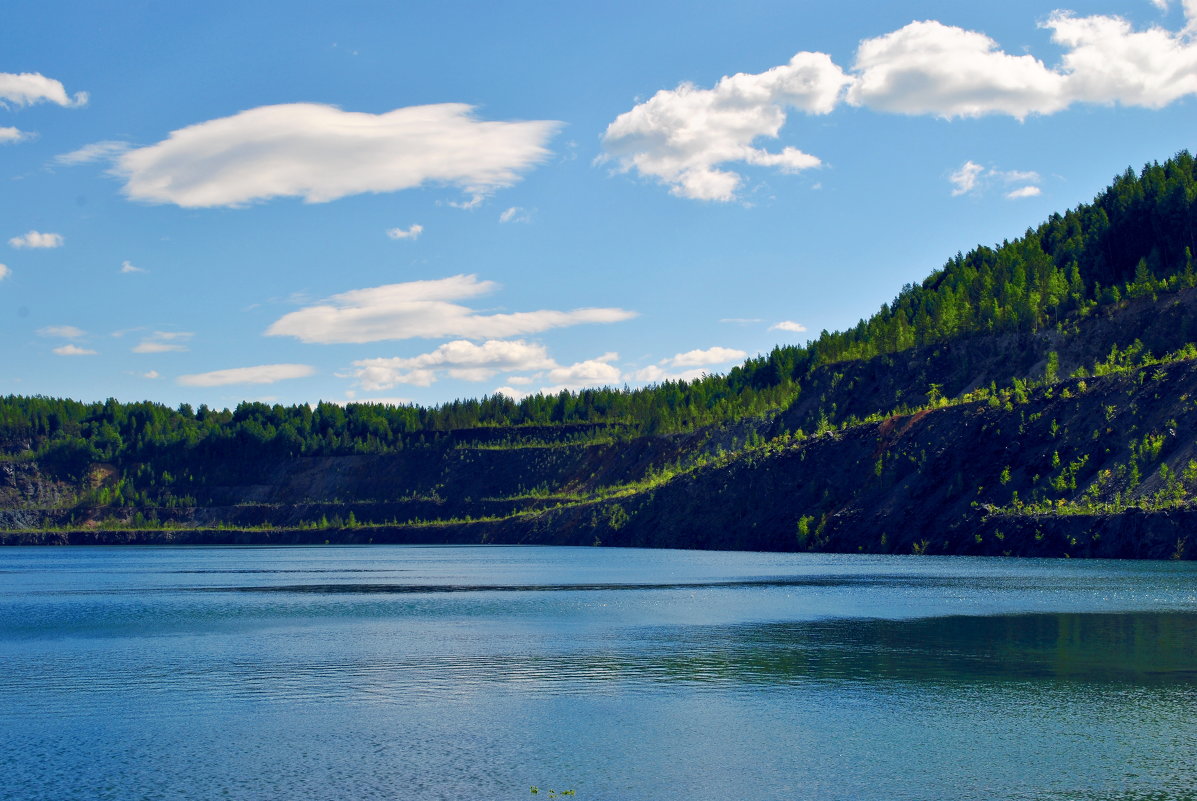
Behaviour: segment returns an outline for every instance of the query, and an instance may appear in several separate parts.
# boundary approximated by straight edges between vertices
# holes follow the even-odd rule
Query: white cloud
[[[0,106],[13,105],[19,107],[45,102],[50,102],[65,107],[86,105],[88,99],[87,92],[79,92],[71,99],[60,81],[48,78],[38,73],[0,73]]]
[[[1065,76],[1053,71],[1031,55],[1013,56],[1001,51],[997,43],[988,36],[931,20],[911,23],[897,31],[860,42],[854,67],[857,77],[846,96],[849,103],[883,111],[906,114],[929,114],[944,117],[974,117],[989,113],[1005,113],[1021,119],[1032,113],[1050,113],[1065,108]]]
[[[985,169],[980,165],[970,160],[949,176],[949,180],[953,185],[952,196],[958,196],[972,192],[977,188],[978,180]]]
[[[76,150],[56,156],[52,161],[56,164],[68,166],[111,160],[132,148],[128,142],[105,140],[86,145]]]
[[[1034,197],[1041,195],[1041,189],[1033,185],[1027,185],[1008,192],[1005,196],[1008,199],[1016,199]]]
[[[770,326],[768,330],[772,330],[796,333],[801,333],[807,330],[806,326],[796,322],[795,321],[781,321]]]
[[[843,102],[881,112],[953,118],[1005,114],[1021,120],[1032,114],[1054,114],[1081,102],[1160,108],[1197,91],[1197,0],[1183,0],[1186,26],[1178,32],[1154,26],[1138,31],[1122,17],[1101,15],[1078,17],[1069,12],[1054,12],[1041,25],[1064,51],[1059,63],[1051,67],[1031,54],[1008,54],[990,36],[932,20],[913,22],[895,31],[860,41],[851,73],[843,71],[824,53],[799,53],[787,64],[756,75],[742,74],[722,78],[711,90],[684,83],[674,90],[663,90],[613,120],[603,137],[605,154],[599,161],[616,160],[620,172],[636,171],[670,186],[672,193],[687,198],[724,201],[735,199],[743,176],[719,166],[739,162],[796,171],[820,165],[819,158],[788,146],[774,154],[752,146],[759,137],[777,138],[790,106],[812,114],[828,114]]]
[[[1169,0],[1149,0],[1156,8],[1162,12],[1166,12],[1169,7]]]
[[[633,372],[627,377],[633,381],[645,383],[660,383],[668,380],[677,381],[689,381],[700,377],[708,372],[708,367],[744,358],[748,355],[745,351],[717,346],[705,350],[697,349],[675,355],[656,364],[647,366]]]
[[[1038,172],[1017,170],[1004,171],[991,168],[987,169],[970,160],[949,176],[949,181],[954,187],[951,193],[954,197],[969,194],[980,194],[994,183],[1013,184],[1024,184],[1015,190],[1006,192],[1005,196],[1010,199],[1040,195],[1041,191],[1037,185],[1042,179]]]
[[[177,379],[177,383],[184,386],[212,387],[239,384],[268,384],[283,380],[307,377],[315,373],[315,367],[299,364],[275,364],[219,370],[198,374],[182,375]]]
[[[717,321],[722,324],[732,324],[745,325],[763,322],[762,318],[723,318]]]
[[[34,134],[22,131],[15,127],[0,127],[0,144],[13,144],[34,138]]]
[[[4,264],[0,262],[0,280],[3,280],[11,274],[11,270]]]
[[[476,120],[469,105],[452,103],[407,107],[381,114],[349,112],[328,105],[298,103],[258,107],[177,130],[158,144],[128,151],[118,157],[115,172],[126,179],[125,192],[131,199],[190,207],[235,206],[277,197],[300,197],[311,203],[324,202],[355,194],[398,191],[430,183],[454,185],[479,198],[517,182],[522,174],[549,156],[545,144],[561,125],[554,121],[497,122]]]
[[[598,357],[566,366],[553,368],[548,372],[547,378],[556,385],[542,390],[547,393],[558,392],[562,389],[574,389],[597,386],[615,385],[621,381],[620,369],[609,363],[618,359],[618,353],[608,352]]]
[[[156,379],[160,377],[160,374],[155,370],[151,370],[142,374],[141,373],[142,377],[149,379]]]
[[[145,269],[135,266],[129,260],[123,261],[119,272],[123,274],[140,273],[146,273]]]
[[[53,349],[52,352],[58,355],[65,356],[73,356],[96,355],[97,351],[80,347],[73,344],[68,344]]]
[[[1186,29],[1177,33],[1155,26],[1139,32],[1122,17],[1101,15],[1078,17],[1069,12],[1056,11],[1041,25],[1052,32],[1052,41],[1066,50],[1058,67],[1050,68],[1031,55],[1011,56],[986,35],[932,21],[914,22],[898,31],[860,43],[855,66],[856,80],[846,95],[848,102],[878,110],[909,114],[931,114],[947,118],[1006,114],[1022,119],[1031,114],[1053,114],[1079,102],[1160,108],[1186,95],[1197,94],[1197,43],[1191,35],[1197,22],[1197,0],[1185,0]]]
[[[795,172],[821,165],[820,159],[790,146],[774,153],[752,146],[761,137],[776,139],[786,120],[788,107],[812,114],[831,113],[851,79],[825,54],[804,52],[796,54],[789,63],[758,74],[741,73],[724,77],[710,90],[686,82],[672,90],[659,90],[651,99],[618,116],[608,127],[603,137],[604,159],[615,159],[621,172],[634,170],[670,186],[672,194],[693,199],[728,201],[734,199],[742,178],[737,172],[719,169],[719,165],[737,162]]]
[[[64,238],[58,233],[44,233],[32,230],[24,235],[10,238],[9,245],[15,248],[22,248],[45,249],[61,247],[64,243]]]
[[[86,332],[78,327],[67,325],[44,326],[36,331],[39,336],[72,339],[78,339],[86,336]]]
[[[1067,77],[1068,102],[1084,102],[1161,108],[1186,95],[1197,94],[1197,40],[1192,36],[1197,19],[1197,2],[1186,0],[1185,8],[1188,25],[1185,31],[1174,33],[1159,27],[1152,27],[1144,31],[1134,31],[1130,23],[1117,16],[1076,17],[1066,12],[1054,12],[1042,26],[1052,31],[1052,40],[1068,50],[1062,60],[1062,68]]]
[[[409,239],[412,240],[418,239],[424,229],[422,225],[418,224],[413,224],[407,229],[397,228],[387,229],[386,234],[389,238],[399,240]]]
[[[499,216],[499,221],[504,224],[509,223],[526,223],[531,222],[531,214],[526,209],[516,206],[505,209]]]
[[[442,345],[431,352],[408,358],[381,358],[358,360],[353,363],[356,368],[350,375],[358,380],[358,385],[367,391],[385,390],[399,383],[427,386],[436,381],[442,371],[453,378],[470,381],[486,380],[501,372],[550,369],[558,366],[548,355],[543,345],[521,341],[490,340],[478,345],[466,340],[456,340]]]
[[[587,308],[564,311],[545,310],[504,314],[481,314],[470,308],[450,301],[478,296],[495,290],[498,285],[490,281],[479,281],[475,275],[458,275],[449,278],[408,282],[345,292],[279,318],[265,332],[271,336],[291,336],[309,343],[361,343],[393,339],[459,337],[470,339],[495,339],[540,332],[548,329],[585,323],[610,323],[630,319],[636,313],[616,308]]]
[[[678,354],[667,360],[668,364],[675,367],[690,367],[715,365],[745,358],[748,354],[744,351],[725,347],[716,346],[705,350],[698,349]]]
[[[144,338],[139,344],[132,348],[132,352],[140,354],[174,352],[183,352],[188,350],[187,346],[181,343],[190,339],[194,336],[193,332],[171,332],[155,331],[149,336]]]

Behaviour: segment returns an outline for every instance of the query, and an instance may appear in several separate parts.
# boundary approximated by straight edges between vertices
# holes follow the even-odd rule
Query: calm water
[[[758,554],[567,548],[321,547],[308,548],[0,549],[0,799],[530,799],[529,786],[577,789],[577,801],[672,799],[1180,799],[1197,797],[1197,564]]]

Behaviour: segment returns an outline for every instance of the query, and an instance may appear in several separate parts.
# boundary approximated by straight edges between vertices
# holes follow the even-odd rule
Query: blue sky
[[[0,393],[231,406],[242,400],[442,402],[460,397],[629,384],[725,370],[747,356],[852,325],[957,252],[1020,235],[1051,213],[1091,199],[1117,172],[1197,146],[1197,0],[983,4],[952,2],[531,3],[71,2],[9,0],[0,39]]]

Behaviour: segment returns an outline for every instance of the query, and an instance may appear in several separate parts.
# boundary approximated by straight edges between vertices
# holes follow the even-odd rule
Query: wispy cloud
[[[270,336],[290,336],[312,344],[357,343],[414,338],[439,338],[496,339],[541,332],[549,329],[586,323],[611,323],[630,319],[636,313],[616,308],[585,308],[568,311],[543,310],[505,314],[483,314],[453,301],[475,297],[495,291],[499,285],[490,281],[479,281],[475,275],[458,275],[449,278],[409,282],[356,290],[335,295],[317,304],[285,315],[272,324],[265,333]]]
[[[119,272],[123,274],[142,273],[148,272],[144,269],[134,265],[129,261],[127,260],[122,262]]]
[[[1006,199],[1017,199],[1033,197],[1041,195],[1041,190],[1038,186],[1028,185],[1013,190],[1005,194]]]
[[[949,176],[949,182],[953,185],[952,196],[959,196],[972,192],[977,188],[980,175],[984,172],[984,166],[969,160]]]
[[[11,273],[10,268],[6,265],[0,262],[0,280],[7,278]]]
[[[39,328],[36,333],[40,336],[45,337],[74,339],[80,339],[87,335],[85,331],[75,326],[69,325],[52,325]]]
[[[105,140],[86,145],[74,151],[54,156],[53,163],[65,166],[71,166],[102,161],[110,161],[132,148],[130,143],[119,141]]]
[[[15,127],[0,127],[0,144],[13,144],[35,138],[35,135],[29,132],[22,131]]]
[[[183,352],[189,349],[184,343],[194,336],[194,332],[173,332],[155,331],[131,349],[133,353],[146,354],[155,354],[169,352]]]
[[[397,228],[387,229],[386,234],[389,238],[397,240],[417,240],[425,228],[419,224],[412,224],[408,229]]]
[[[68,344],[52,349],[52,352],[58,355],[65,356],[77,356],[96,355],[97,351],[80,347],[73,344]]]
[[[481,198],[518,181],[522,174],[549,156],[545,144],[561,125],[554,121],[479,121],[469,105],[452,103],[407,107],[381,114],[345,111],[329,105],[297,103],[259,107],[177,130],[155,145],[129,150],[118,157],[114,171],[126,179],[125,194],[135,200],[191,207],[237,206],[278,197],[299,197],[312,204],[356,194],[400,191],[430,183],[457,186],[473,198]]]
[[[509,223],[527,223],[531,222],[531,213],[522,207],[512,206],[500,213],[499,218],[500,223],[506,224]]]
[[[316,372],[314,367],[301,364],[272,364],[219,370],[203,373],[178,376],[177,383],[184,386],[211,387],[241,384],[269,384],[284,380],[301,378],[311,376]]]
[[[10,246],[20,249],[50,249],[60,247],[65,243],[62,235],[55,233],[44,233],[32,230],[23,235],[13,237],[8,240]]]
[[[801,333],[807,331],[806,326],[797,322],[785,320],[787,321],[781,321],[770,326],[768,330],[775,331],[780,331],[794,333]]]
[[[1042,178],[1037,172],[1022,170],[1001,170],[994,168],[987,168],[969,159],[958,169],[949,175],[948,181],[954,186],[950,194],[955,197],[972,194],[979,195],[995,185],[1023,184],[1004,193],[1006,198],[1013,199],[1037,196],[1042,193],[1038,185]]]

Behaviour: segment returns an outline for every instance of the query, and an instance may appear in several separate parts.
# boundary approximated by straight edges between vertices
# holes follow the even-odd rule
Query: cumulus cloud
[[[34,138],[33,134],[22,131],[15,127],[0,127],[0,144],[12,144]]]
[[[1179,34],[1158,27],[1136,32],[1128,21],[1115,16],[1076,17],[1067,12],[1054,12],[1043,26],[1052,31],[1052,40],[1068,50],[1062,59],[1062,69],[1067,75],[1069,101],[1161,108],[1184,96],[1197,93],[1197,44],[1192,35],[1197,18],[1197,2],[1188,1],[1184,4],[1189,27]]]
[[[479,345],[467,340],[456,340],[442,345],[431,352],[408,358],[377,358],[354,361],[355,370],[350,375],[357,379],[358,385],[366,391],[384,390],[400,383],[427,386],[435,382],[441,373],[446,373],[452,378],[470,381],[486,380],[501,372],[548,369],[557,367],[543,345],[521,341],[489,340]]]
[[[87,104],[88,98],[87,92],[78,92],[73,97],[69,96],[61,82],[44,76],[38,73],[0,73],[0,106],[11,106],[22,107],[44,102],[54,103],[63,107],[80,106]]]
[[[537,333],[548,329],[585,323],[611,323],[630,319],[636,313],[616,308],[585,308],[568,311],[545,310],[504,314],[483,314],[453,301],[474,297],[494,291],[499,286],[492,281],[479,281],[475,275],[456,275],[448,278],[407,282],[345,292],[279,318],[265,331],[268,336],[291,336],[309,343],[361,343],[395,339],[456,337],[470,339],[495,339]]]
[[[47,337],[73,339],[78,339],[86,336],[86,332],[78,327],[69,325],[56,325],[52,326],[46,326],[38,329],[36,333],[40,336]]]
[[[796,322],[795,321],[781,321],[770,326],[768,330],[773,330],[794,333],[801,333],[807,330],[806,326]]]
[[[194,336],[193,332],[170,332],[156,331],[144,338],[139,344],[132,348],[132,352],[142,354],[153,354],[169,352],[183,352],[188,350],[187,346],[182,344]]]
[[[64,238],[58,233],[44,233],[32,230],[23,235],[10,238],[9,245],[15,248],[48,249],[60,247],[64,244]]]
[[[697,349],[677,354],[667,361],[672,367],[685,367],[715,365],[745,358],[748,354],[744,351],[725,347],[716,346],[705,350]]]
[[[856,79],[846,95],[850,104],[867,106],[875,110],[914,115],[927,114],[945,117],[972,117],[990,113],[1005,113],[1021,119],[1034,112],[1051,114],[1067,105],[1064,76],[1050,69],[1032,55],[1012,56],[1000,50],[998,43],[984,34],[932,21],[914,22],[892,33],[860,42],[854,67]]]
[[[75,356],[96,355],[97,351],[80,347],[73,344],[68,344],[53,349],[52,352],[58,355],[65,356]]]
[[[707,349],[697,349],[675,355],[656,364],[647,366],[631,373],[628,377],[633,381],[645,383],[659,383],[669,380],[680,381],[689,381],[700,377],[707,372],[709,367],[744,358],[749,354],[741,350],[717,346]]]
[[[182,375],[177,379],[177,383],[184,386],[211,387],[239,384],[267,384],[289,379],[303,378],[315,374],[315,368],[309,365],[297,364],[274,364],[219,370],[197,374]]]
[[[0,262],[0,280],[3,280],[11,274],[11,270],[4,264]]]
[[[177,130],[155,145],[127,151],[118,157],[114,171],[127,180],[123,191],[131,199],[190,207],[236,206],[277,197],[299,197],[310,203],[326,202],[354,194],[398,191],[430,183],[453,185],[478,198],[519,181],[520,175],[549,156],[545,144],[561,125],[554,121],[486,121],[475,119],[471,105],[452,103],[407,107],[380,114],[344,111],[329,105],[298,103],[258,107]]]
[[[819,158],[789,146],[773,153],[752,145],[759,138],[776,139],[791,107],[812,115],[832,112],[851,79],[825,53],[797,53],[789,63],[758,74],[741,73],[724,77],[710,90],[686,82],[672,90],[659,90],[651,99],[618,116],[608,127],[602,139],[607,159],[614,159],[620,171],[636,170],[669,186],[673,194],[694,199],[728,201],[735,197],[743,176],[718,165],[738,163],[777,168],[791,173],[821,165]]]
[[[56,156],[53,160],[55,164],[71,166],[102,161],[110,161],[133,147],[128,142],[106,140],[86,145],[76,150]]]
[[[1054,114],[1081,102],[1159,108],[1197,92],[1197,0],[1183,0],[1186,27],[1176,32],[1155,25],[1139,31],[1122,17],[1106,15],[1079,17],[1069,12],[1054,12],[1041,24],[1064,53],[1058,63],[1050,66],[1031,54],[1010,54],[988,35],[930,20],[913,22],[897,30],[860,41],[851,71],[843,71],[824,53],[798,53],[789,63],[761,73],[724,77],[710,90],[688,83],[660,92],[617,117],[605,130],[603,160],[614,160],[621,172],[634,171],[668,185],[675,196],[724,202],[735,199],[744,177],[722,165],[742,163],[796,171],[820,165],[820,158],[789,146],[772,153],[753,146],[759,138],[777,138],[791,107],[812,114],[828,114],[843,102],[881,112],[961,119],[1001,113],[1021,120],[1032,114]]]
[[[139,273],[146,273],[145,269],[135,266],[129,260],[124,260],[120,268],[120,273],[124,274]]]
[[[424,229],[422,225],[418,224],[412,224],[408,229],[397,228],[387,229],[386,234],[389,238],[399,240],[415,240],[421,235]]]

